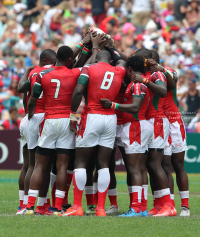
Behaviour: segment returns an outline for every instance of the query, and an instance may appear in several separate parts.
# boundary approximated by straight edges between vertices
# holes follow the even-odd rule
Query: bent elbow
[[[135,106],[133,107],[132,108],[132,114],[138,113],[139,109],[139,107]]]

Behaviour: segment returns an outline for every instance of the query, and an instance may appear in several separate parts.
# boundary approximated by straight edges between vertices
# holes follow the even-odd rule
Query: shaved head
[[[109,64],[111,60],[111,56],[109,52],[105,50],[100,50],[102,51],[98,52],[97,57],[96,55],[97,62],[102,61],[109,62]]]
[[[135,55],[143,57],[146,59],[151,59],[152,57],[152,52],[149,50],[145,48],[142,48],[138,50],[133,54]]]

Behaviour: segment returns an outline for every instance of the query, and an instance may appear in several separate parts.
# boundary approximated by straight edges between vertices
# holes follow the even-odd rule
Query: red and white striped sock
[[[57,190],[56,189],[55,196],[56,197],[55,208],[59,209],[57,210],[62,210],[62,206],[63,200],[65,196],[65,191]]]
[[[143,186],[132,186],[132,197],[131,208],[135,210],[136,213],[139,213],[140,212],[141,204],[142,187]]]
[[[148,208],[148,185],[142,185],[142,195],[141,206],[141,210],[142,212],[147,210]]]
[[[110,206],[114,206],[113,205],[118,207],[117,199],[117,195],[116,188],[112,189],[108,189],[108,195],[110,202]]]
[[[28,194],[28,203],[27,208],[29,208],[34,207],[36,200],[36,198],[38,194],[39,190],[33,190],[29,189]]]
[[[180,194],[181,202],[181,206],[188,207],[189,207],[189,191],[181,191],[179,192]]]

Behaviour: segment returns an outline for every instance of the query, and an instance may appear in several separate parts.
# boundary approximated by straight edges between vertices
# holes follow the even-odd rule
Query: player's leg
[[[96,162],[95,161],[97,160],[93,159],[89,162],[89,163],[86,170],[87,176],[87,180],[84,191],[86,197],[86,201],[87,207],[86,214],[94,214],[96,206],[94,206],[94,196],[93,179],[93,175]]]
[[[56,191],[55,195],[56,199],[55,206],[54,214],[56,215],[60,213],[62,209],[62,206],[65,195],[67,183],[67,170],[71,155],[66,153],[66,151],[64,154],[64,149],[57,149],[57,159],[56,166],[57,170],[56,185]]]
[[[179,190],[181,201],[181,211],[180,216],[190,216],[189,203],[189,194],[188,177],[186,171],[184,168],[184,161],[185,151],[182,152],[173,154],[172,155],[172,163],[174,170],[176,174],[176,180]]]
[[[82,197],[83,191],[85,187],[87,179],[86,169],[90,160],[96,149],[96,147],[85,148],[79,147],[80,148],[76,148],[76,152],[75,159],[73,181],[74,185],[74,203],[73,207],[68,209],[65,213],[62,214],[62,216],[67,216],[76,215],[80,216],[84,215],[82,207]]]
[[[28,154],[27,143],[23,148],[23,157],[24,159],[22,168],[20,174],[18,182],[19,184],[19,194],[20,206],[18,207],[18,211],[22,210],[23,206],[24,207],[23,203],[24,199],[24,184],[25,178],[28,168],[29,158]]]
[[[147,151],[144,155],[144,157],[142,161],[141,167],[142,177],[142,189],[141,206],[141,213],[144,215],[142,216],[147,216],[148,214],[148,179],[146,165],[148,154],[148,153]]]
[[[157,216],[170,216],[171,214],[171,208],[172,206],[170,198],[170,191],[167,177],[163,169],[161,164],[162,164],[164,148],[167,146],[169,134],[169,123],[168,119],[164,118],[160,119],[161,118],[153,118],[155,119],[150,119],[149,122],[153,125],[154,129],[153,138],[149,145],[148,169],[150,175],[152,175],[153,181],[153,185],[155,190],[154,193],[154,200],[155,208],[149,212],[149,214],[153,214]],[[156,213],[152,213],[155,209]]]
[[[24,205],[27,205],[28,203],[28,193],[30,182],[31,177],[35,166],[35,150],[37,149],[31,149],[33,150],[28,150],[29,156],[29,163],[27,172],[25,177],[24,186]]]
[[[179,190],[181,201],[181,211],[180,216],[190,216],[190,212],[189,205],[188,200],[189,202],[189,194],[188,177],[186,172],[184,168],[184,161],[185,151],[187,150],[186,139],[186,135],[184,125],[184,123],[181,118],[179,120],[175,122],[170,124],[170,133],[172,140],[172,163],[174,170],[176,174],[176,180]]]
[[[51,170],[50,177],[50,188],[52,200],[52,211],[53,209],[54,207],[55,209],[55,199],[56,183],[56,176],[57,174],[56,165],[57,153],[54,157]]]

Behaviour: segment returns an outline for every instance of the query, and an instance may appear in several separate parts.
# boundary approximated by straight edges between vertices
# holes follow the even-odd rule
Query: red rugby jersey
[[[124,104],[132,104],[132,97],[139,97],[143,99],[143,102],[141,107],[138,112],[139,113],[133,114],[127,113],[123,113],[123,117],[124,123],[133,122],[135,121],[146,120],[146,113],[149,106],[149,101],[150,99],[149,94],[149,90],[146,85],[145,85],[141,83],[137,83],[131,82],[128,86],[125,93]]]
[[[36,77],[36,83],[41,85],[44,97],[45,103],[45,119],[58,118],[68,118],[70,115],[70,108],[71,104],[72,94],[76,86],[77,81],[80,74],[80,70],[79,68],[69,69],[67,67],[63,66],[52,66],[51,68],[44,70],[39,74]]]
[[[171,122],[175,122],[175,121],[180,119],[182,116],[178,109],[178,104],[176,94],[176,88],[174,88],[174,89],[168,92],[166,96],[164,101],[163,108],[164,112],[167,117],[170,123]],[[176,74],[177,74],[175,70],[171,69],[166,69],[169,70],[173,73]]]
[[[53,65],[48,65],[41,67],[39,66],[35,66],[33,70],[30,71],[29,76],[30,85],[30,89],[29,93],[27,97],[29,100],[31,93],[32,95],[32,91],[35,81],[36,83],[36,76],[42,71],[51,67]],[[40,97],[39,98],[36,103],[36,107],[34,113],[35,114],[40,113],[44,113],[45,111],[45,103],[44,99],[43,92],[42,92]]]
[[[77,84],[81,84],[88,85],[87,92],[87,97],[88,113],[92,114],[96,114],[113,115],[114,113],[113,109],[104,109],[101,104],[100,99],[102,98],[106,98],[110,100],[110,101],[114,101],[118,94],[122,83],[122,81],[125,75],[125,68],[120,66],[115,67],[110,65],[110,64],[102,62],[99,63],[90,65],[83,66],[82,71]]]
[[[147,112],[147,120],[151,119],[152,118],[162,118],[166,117],[163,110],[163,106],[165,98],[161,98],[156,95],[149,89],[150,99],[150,103]],[[167,84],[167,80],[165,76],[162,72],[154,72],[152,75],[150,72],[146,72],[148,73],[143,74],[143,77],[147,78],[149,80],[154,83],[158,85],[161,84]]]
[[[124,82],[123,82],[121,86],[120,90],[114,102],[116,103],[123,104],[124,102],[124,97],[127,86]],[[123,112],[118,110],[115,110],[115,114],[117,115],[117,125],[123,125],[124,123],[123,116]]]

